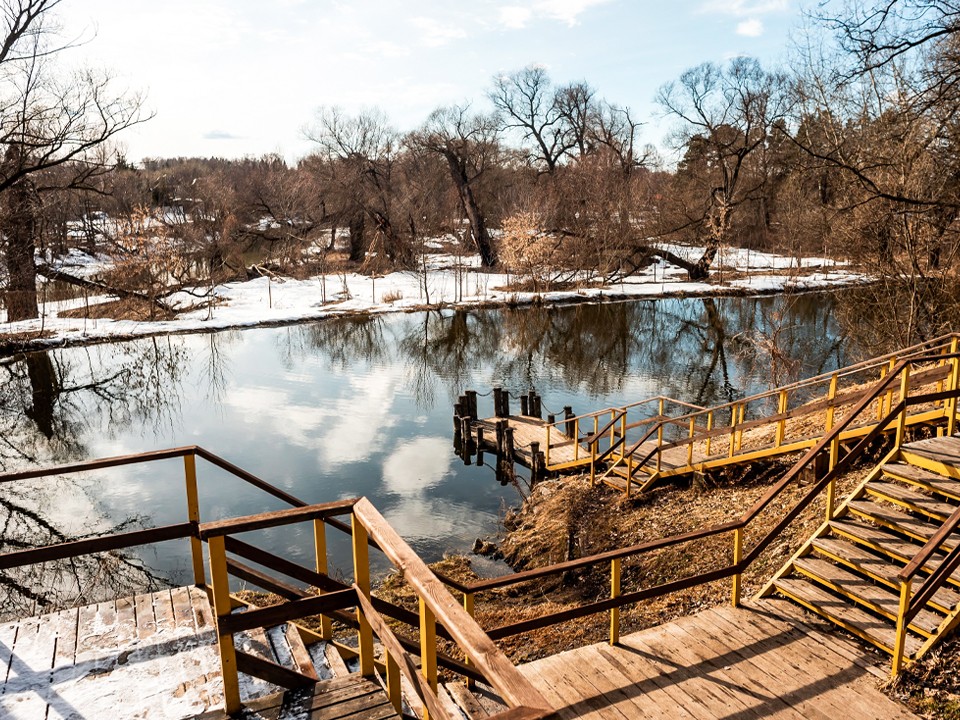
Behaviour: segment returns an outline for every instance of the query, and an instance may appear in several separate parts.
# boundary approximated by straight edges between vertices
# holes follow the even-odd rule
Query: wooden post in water
[[[504,456],[507,462],[512,466],[515,459],[514,450],[514,428],[507,426],[504,429]]]
[[[563,410],[566,421],[566,433],[568,437],[574,437],[575,431],[575,427],[573,421],[570,420],[570,418],[574,417],[573,412],[571,406],[564,406]]]
[[[477,427],[477,449],[476,466],[483,466],[483,457],[484,435],[484,429],[481,427]]]
[[[494,416],[499,418],[504,416],[502,399],[503,393],[502,388],[498,387],[493,388],[494,404]]]
[[[531,489],[540,480],[539,473],[541,472],[539,464],[540,454],[540,443],[536,441],[532,441],[530,444],[530,452],[531,458],[530,462],[531,468]]]
[[[471,457],[473,450],[472,445],[471,422],[469,417],[464,416],[460,418],[461,422],[461,434],[463,441],[463,451],[462,456],[465,465],[471,465]]]
[[[529,416],[529,396],[525,394],[520,396],[520,412],[521,416]]]
[[[472,390],[467,390],[465,396],[466,396],[468,408],[466,413],[470,419],[476,421],[478,417],[477,392]]]
[[[531,410],[532,415],[538,418],[542,418],[542,408],[541,397],[534,391],[531,392],[533,406]]]
[[[502,408],[502,417],[510,417],[510,395],[509,391],[503,391],[501,396]]]
[[[456,404],[454,410],[453,422],[454,430],[454,437],[453,441],[455,452],[459,454],[462,452],[462,425],[460,421],[461,416],[459,404]]]

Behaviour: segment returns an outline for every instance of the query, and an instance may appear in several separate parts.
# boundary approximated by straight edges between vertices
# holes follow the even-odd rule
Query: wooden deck
[[[877,666],[882,659],[851,640],[809,624],[800,610],[782,600],[765,600],[739,609],[720,607],[621,638],[620,646],[600,644],[569,651],[519,667],[555,708],[559,717],[627,720],[640,717],[697,720],[762,718],[872,720],[904,720],[917,717],[876,689],[879,682],[888,677],[886,666]]]
[[[205,592],[194,587],[169,590],[9,622],[0,626],[0,717],[12,720],[82,720],[150,718],[159,720],[201,717],[213,719],[225,718],[220,665],[212,612]],[[323,680],[311,690],[283,694],[273,684],[241,674],[241,696],[255,711],[245,717],[351,718],[396,718],[380,685],[356,676]],[[278,636],[261,630],[237,635],[236,646],[273,661],[286,653]],[[311,647],[318,673],[324,676],[322,647]]]

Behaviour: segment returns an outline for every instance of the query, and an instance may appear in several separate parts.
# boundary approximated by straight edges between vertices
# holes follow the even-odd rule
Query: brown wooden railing
[[[542,718],[551,713],[544,699],[516,669],[443,585],[463,586],[435,575],[365,498],[310,505],[200,447],[192,446],[0,474],[0,483],[103,469],[183,457],[187,522],[20,550],[0,554],[0,570],[172,540],[190,539],[194,583],[208,592],[215,613],[226,709],[230,714],[241,709],[238,672],[245,672],[289,689],[318,681],[309,663],[294,671],[236,649],[232,634],[320,615],[319,632],[296,624],[298,634],[309,641],[325,640],[334,644],[344,656],[357,658],[362,675],[384,674],[390,699],[398,713],[402,710],[398,673],[404,673],[431,718],[453,720],[436,695],[438,667],[493,686],[508,707],[496,717],[513,720]],[[201,523],[199,517],[197,456],[293,507],[255,515]],[[273,554],[235,537],[243,533],[303,523],[312,524],[316,569],[312,569]],[[381,550],[418,595],[419,613],[414,613],[371,594],[370,548]],[[353,582],[348,584],[327,576],[327,527],[348,533],[352,538]],[[230,576],[249,582],[284,599],[280,604],[255,609],[230,592]],[[334,639],[333,619],[357,632],[357,646],[353,649]],[[437,650],[437,637],[456,643],[466,663]],[[411,628],[420,636],[418,642],[396,635],[383,618]],[[379,637],[384,654],[382,662],[374,657],[373,636]],[[209,583],[203,556],[203,544],[208,547]],[[244,560],[266,568],[266,572],[245,564]],[[313,587],[318,594],[309,593],[303,586]]]
[[[621,414],[621,425],[609,439],[606,452],[599,446],[606,438],[590,434],[573,436],[584,449],[577,448],[574,462],[547,465],[549,469],[589,467],[592,482],[596,479],[600,458],[609,465],[601,480],[619,468],[625,468],[627,495],[640,472],[646,475],[677,472],[676,467],[665,471],[664,458],[670,451],[685,450],[686,463],[679,471],[723,465],[734,460],[740,462],[809,449],[825,433],[831,432],[838,413],[849,412],[870,391],[869,387],[842,388],[842,383],[867,380],[868,373],[878,373],[881,380],[893,371],[899,359],[925,358],[929,366],[915,373],[913,383],[957,386],[956,364],[948,359],[958,351],[959,334],[953,333],[919,345],[728,403],[709,408],[700,408],[659,396],[619,408],[611,408],[570,419],[576,423],[582,419]],[[861,435],[890,408],[893,392],[892,388],[878,399],[876,418],[863,417],[858,427],[850,427],[844,440]],[[551,428],[570,427],[569,421],[560,420],[547,428],[547,450],[573,443],[572,438],[550,444]],[[939,410],[930,409],[909,417],[910,424],[928,422]],[[647,425],[647,431],[637,440],[628,444],[624,439],[627,431]],[[628,421],[655,401],[659,410],[654,416]],[[666,410],[671,404],[683,408],[683,412],[674,415]],[[948,401],[938,412],[949,416]],[[791,399],[804,398],[802,404],[791,406]],[[743,445],[745,438],[754,441],[748,446]]]
[[[831,519],[835,510],[835,481],[879,438],[892,429],[894,453],[904,441],[909,407],[945,402],[950,412],[945,419],[947,433],[952,434],[956,428],[957,399],[960,395],[956,379],[960,371],[960,352],[910,358],[899,361],[877,383],[858,395],[857,404],[809,449],[797,463],[738,519],[710,527],[500,577],[483,580],[460,587],[472,606],[478,593],[560,575],[578,569],[609,565],[611,577],[611,597],[488,630],[490,638],[500,639],[602,612],[611,612],[610,642],[615,643],[619,636],[619,607],[727,578],[732,578],[732,604],[740,604],[741,574],[819,497],[825,494],[826,518]],[[623,560],[668,548],[702,542],[727,535],[732,539],[731,563],[704,572],[646,588],[623,592]],[[809,469],[825,469],[794,504],[781,512],[775,524],[745,551],[745,531],[758,521],[762,513],[779,506],[776,502],[788,488],[798,485],[802,474]],[[912,370],[918,366],[921,378],[930,362],[949,363],[952,380],[944,383],[939,391],[910,395]],[[915,613],[960,563],[959,545],[938,572],[931,575],[906,609],[907,613]],[[843,432],[864,414],[873,414],[873,404],[879,399],[884,401],[885,414],[873,423],[853,447],[841,457]],[[905,570],[904,586],[909,587],[910,578],[940,544],[935,536]],[[960,525],[959,509],[940,532],[944,537]]]

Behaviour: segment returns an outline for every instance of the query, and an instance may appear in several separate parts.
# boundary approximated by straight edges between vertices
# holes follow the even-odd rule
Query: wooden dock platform
[[[766,600],[738,608],[722,606],[621,638],[620,645],[599,644],[573,650],[520,666],[521,671],[557,710],[557,717],[625,720],[639,717],[701,720],[754,718],[876,720],[906,720],[918,717],[882,693],[876,686],[889,675],[879,658],[861,645],[807,623],[800,611],[782,600]]]
[[[222,679],[212,610],[206,594],[201,589],[181,587],[9,622],[0,626],[0,717],[12,720],[77,720],[94,718],[172,720],[200,717],[210,720],[225,719]],[[327,718],[348,716],[359,718],[397,718],[379,683],[354,675],[323,679],[311,689],[283,693],[281,688],[241,673],[241,694],[247,706],[247,718],[268,717]],[[237,645],[274,660],[285,653],[277,638],[259,630],[236,638]],[[311,647],[314,660],[322,658],[322,648]]]

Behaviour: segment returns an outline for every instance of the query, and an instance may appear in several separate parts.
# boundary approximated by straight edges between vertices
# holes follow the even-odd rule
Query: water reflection
[[[514,489],[500,487],[485,469],[464,465],[454,456],[451,441],[451,402],[468,387],[483,391],[497,384],[515,391],[536,389],[550,412],[571,404],[578,412],[663,394],[703,405],[727,401],[787,380],[847,363],[829,295],[809,295],[786,299],[685,299],[569,307],[437,312],[327,321],[308,325],[152,339],[20,356],[1,363],[0,418],[3,427],[0,463],[5,469],[197,443],[311,503],[366,494],[421,554],[431,561],[447,550],[467,550],[476,536],[494,533],[500,508],[517,500]],[[76,480],[51,501],[36,493],[31,510],[67,538],[114,527],[168,524],[183,521],[182,471],[174,466],[162,479],[157,469],[133,466],[101,476]],[[280,508],[279,503],[212,470],[201,469],[201,518],[207,520]],[[135,557],[134,562],[181,583],[189,566],[185,545]],[[309,563],[310,538],[292,531],[264,533],[259,540],[274,551]],[[21,543],[46,542],[49,537],[13,512]],[[331,540],[333,566],[350,568],[346,538]]]

